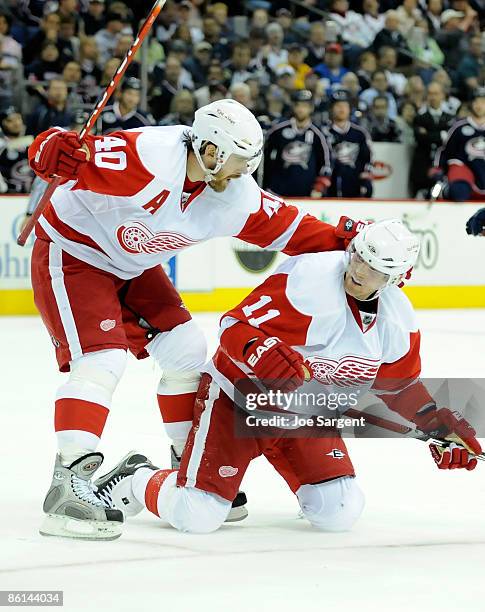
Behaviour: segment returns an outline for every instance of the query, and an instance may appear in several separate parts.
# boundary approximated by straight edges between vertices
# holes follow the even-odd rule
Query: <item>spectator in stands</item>
[[[398,13],[392,9],[386,12],[385,27],[377,34],[373,44],[373,48],[377,53],[382,46],[389,46],[394,48],[398,55],[398,66],[409,65],[412,61],[409,48],[405,39],[399,30],[400,26],[400,22]]]
[[[400,131],[395,121],[389,118],[388,111],[389,104],[387,97],[378,94],[373,100],[371,106],[366,115],[365,120],[361,123],[369,133],[373,142],[389,142],[393,143],[400,142]]]
[[[26,43],[23,48],[23,62],[25,66],[32,64],[38,57],[39,49],[43,48],[45,42],[50,42],[57,46],[60,24],[60,16],[56,13],[49,13],[43,17],[40,23],[40,28]]]
[[[330,0],[329,5],[330,17],[337,25],[337,32],[340,39],[344,41],[346,50],[355,46],[362,48],[368,47],[372,40],[368,41],[367,30],[365,26],[362,14],[349,9],[349,4],[348,0]]]
[[[9,70],[18,68],[21,64],[22,60],[22,46],[10,35],[10,31],[12,23],[12,18],[9,12],[4,11],[0,11],[0,70]]]
[[[399,97],[403,95],[407,82],[406,77],[400,72],[396,72],[397,60],[397,52],[393,47],[383,46],[378,50],[378,68],[384,70],[390,88],[395,96]]]
[[[362,5],[363,9],[363,19],[366,30],[366,36],[370,41],[368,47],[372,44],[377,34],[384,28],[385,22],[385,16],[379,12],[379,0],[364,0]]]
[[[294,69],[288,65],[284,65],[277,68],[275,73],[276,79],[276,84],[283,92],[286,106],[291,106],[291,98],[294,91],[294,80],[295,74]]]
[[[426,102],[426,90],[425,86],[421,77],[417,75],[414,75],[409,78],[405,89],[404,94],[405,99],[413,103],[416,107],[418,111],[425,106]]]
[[[430,81],[437,67],[444,63],[444,54],[434,38],[429,35],[429,29],[428,22],[424,19],[418,20],[411,36],[408,40],[409,46],[416,59],[415,64],[418,73],[426,82]]]
[[[314,72],[318,74],[324,83],[324,86],[328,93],[334,88],[340,85],[343,76],[348,72],[347,68],[343,67],[343,49],[341,45],[337,43],[331,43],[326,47],[325,62],[314,67]]]
[[[347,92],[343,90],[337,90],[332,95],[330,102],[330,122],[324,131],[333,156],[334,164],[331,180],[331,185],[328,191],[328,197],[372,197],[372,184],[370,180],[371,145],[370,136],[367,131],[356,124],[350,121],[350,106]]]
[[[157,19],[155,33],[157,39],[163,46],[171,40],[179,22],[179,12],[176,3],[172,0],[167,0],[167,1]]]
[[[295,89],[303,89],[305,86],[305,76],[312,70],[309,65],[305,62],[306,50],[304,46],[299,43],[292,43],[288,49],[288,64],[295,70],[294,85]]]
[[[252,111],[254,108],[254,101],[251,96],[251,89],[247,83],[236,83],[230,87],[229,92],[229,96],[244,106],[248,108]]]
[[[443,4],[442,0],[428,0],[426,4],[427,4],[427,9],[425,13],[425,17],[428,23],[430,35],[434,37],[441,27],[441,16],[443,9]]]
[[[374,98],[378,95],[382,95],[388,99],[388,107],[389,117],[394,120],[397,116],[397,106],[395,98],[389,90],[389,84],[387,80],[386,73],[384,70],[376,70],[372,76],[370,88],[365,90],[360,94],[360,98],[367,108],[369,108]]]
[[[253,102],[253,106],[251,108],[252,111],[256,116],[266,111],[266,105],[262,94],[261,81],[257,74],[250,74],[244,83],[249,86],[250,90],[250,97]]]
[[[210,87],[222,86],[224,90],[226,89],[224,85],[225,77],[225,73],[221,63],[219,60],[212,60],[208,68],[207,78],[207,82],[195,91],[194,93],[197,105],[198,108],[209,103],[210,97]]]
[[[250,23],[250,28],[261,30],[265,30],[265,29],[269,23],[269,17],[268,10],[264,8],[255,8],[252,15]]]
[[[480,82],[485,76],[485,65],[484,54],[482,50],[482,38],[479,36],[473,36],[469,42],[469,50],[462,58],[458,66],[457,73],[457,85],[459,90],[464,93],[464,98],[469,99],[471,95],[482,83]]]
[[[293,197],[322,197],[330,185],[331,165],[331,159],[330,152],[323,133],[312,122],[313,104],[311,92],[307,90],[297,90],[293,96],[292,114],[289,120],[275,124],[267,133],[265,147],[263,186],[272,192],[282,196]]]
[[[65,65],[61,76],[68,86],[68,96],[67,105],[69,109],[74,111],[83,108],[84,104],[89,103],[89,96],[86,100],[83,96],[85,92],[80,84],[82,76],[80,64],[75,61],[70,61]]]
[[[96,86],[100,79],[102,73],[98,65],[99,59],[99,52],[95,38],[91,36],[88,36],[81,38],[80,43],[79,64],[80,63],[82,75],[82,85],[87,88]]]
[[[264,113],[257,118],[264,132],[272,127],[272,125],[281,121],[286,114],[288,110],[285,104],[284,95],[283,91],[278,86],[273,84],[268,89],[265,93],[266,108]]]
[[[188,0],[183,0],[178,6],[178,11],[177,20],[178,26],[177,30],[182,27],[189,29],[191,39],[194,44],[203,40],[203,35],[201,27],[202,22],[197,19],[194,20],[195,8],[193,4]]]
[[[401,143],[408,145],[415,145],[414,130],[414,121],[417,111],[417,110],[413,103],[408,101],[403,101],[399,107],[399,114],[396,119],[396,123],[401,134]]]
[[[67,106],[68,90],[65,81],[59,78],[53,78],[49,83],[45,100],[37,106],[28,118],[27,123],[27,133],[31,134],[35,136],[53,126],[67,127],[71,124],[73,117],[73,113]]]
[[[459,108],[462,102],[456,97],[451,95],[451,91],[452,85],[451,79],[446,70],[440,69],[435,72],[432,79],[432,82],[438,82],[442,87],[444,92],[445,98],[443,108],[447,113],[452,115],[456,115]]]
[[[17,41],[9,35],[11,24],[12,23],[10,14],[5,11],[0,13],[0,108],[4,108],[8,106],[12,103],[15,83],[19,80],[19,70],[21,69],[22,53],[21,47]]]
[[[173,56],[168,56],[165,65],[165,70],[163,79],[158,84],[157,82],[152,90],[152,95],[150,103],[150,109],[156,121],[160,121],[163,117],[169,113],[171,101],[174,95],[183,88],[180,81],[182,70],[182,66],[179,60]]]
[[[356,73],[358,77],[361,89],[363,90],[367,89],[371,87],[371,83],[372,75],[377,69],[377,59],[375,54],[370,51],[366,51],[359,56],[358,68]]]
[[[57,44],[60,54],[60,59],[63,64],[76,58],[79,57],[79,39],[76,34],[76,30],[77,22],[75,17],[71,16],[61,16]]]
[[[210,16],[208,16],[203,19],[203,27],[204,41],[210,43],[212,46],[212,56],[224,62],[229,56],[229,51],[230,45],[228,39],[222,35],[222,29],[217,20]]]
[[[101,133],[108,134],[113,131],[132,129],[145,126],[154,125],[155,121],[151,115],[146,113],[139,108],[141,91],[141,82],[137,79],[132,77],[123,81],[121,88],[116,100],[112,103],[107,105],[102,113],[98,123],[98,127]]]
[[[308,65],[312,68],[324,61],[326,38],[326,31],[324,22],[320,21],[314,21],[310,27],[309,38],[306,47],[308,52],[305,60]]]
[[[47,81],[55,77],[59,77],[62,71],[62,64],[60,60],[60,54],[58,48],[53,42],[45,41],[42,46],[39,59],[33,62],[25,67],[25,76],[30,80],[43,81]]]
[[[251,73],[250,65],[251,59],[251,48],[247,40],[240,40],[233,45],[231,59],[224,63],[224,68],[231,76],[230,84],[233,85],[239,82],[244,82]]]
[[[300,42],[300,38],[294,33],[293,28],[293,21],[291,11],[286,8],[281,8],[276,11],[276,22],[282,27],[284,34],[284,39],[283,43],[285,47],[286,46]]]
[[[95,37],[98,48],[101,66],[111,57],[116,46],[119,34],[122,32],[125,26],[122,14],[109,12],[106,16],[106,24],[104,28],[98,31],[95,35]]]
[[[364,104],[361,103],[360,98],[360,94],[361,90],[359,81],[355,73],[349,71],[342,79],[341,86],[347,93],[351,111],[350,118],[352,122],[359,123],[366,108]]]
[[[118,58],[112,58],[105,63],[99,83],[100,87],[105,88],[107,87],[109,83],[121,64],[121,60]]]
[[[217,2],[208,6],[208,14],[212,16],[216,20],[219,25],[221,29],[220,36],[230,41],[234,39],[234,32],[228,16],[228,8],[226,4],[222,2]]]
[[[170,107],[170,113],[163,118],[159,123],[159,125],[166,126],[181,125],[192,126],[194,115],[196,108],[195,98],[193,93],[187,90],[180,90],[173,98]]]
[[[78,0],[58,0],[58,7],[57,12],[61,20],[65,18],[73,18],[75,22],[77,22],[78,16],[77,10]]]
[[[273,72],[275,72],[277,67],[288,63],[288,52],[283,46],[284,33],[282,27],[277,23],[273,22],[268,25],[265,30],[267,42],[260,51],[259,57],[257,58],[264,68],[268,68]]]
[[[193,55],[185,63],[183,67],[189,72],[192,78],[195,88],[201,87],[206,81],[209,66],[213,57],[213,47],[208,41],[202,41],[194,47]],[[181,82],[179,86],[183,86]]]
[[[33,141],[33,135],[26,136],[26,128],[21,113],[14,107],[9,107],[0,113],[0,193],[29,193],[30,188],[34,175],[29,166],[28,161],[27,149]]]
[[[399,29],[405,38],[407,38],[411,30],[415,27],[416,23],[421,17],[421,12],[418,8],[417,0],[403,0],[402,4],[396,10],[400,23]]]
[[[251,49],[251,57],[254,58],[252,62],[261,67],[261,62],[262,50],[266,43],[266,36],[264,30],[252,29],[249,33],[249,42]]]
[[[441,18],[441,30],[436,33],[436,41],[445,56],[444,64],[449,72],[454,76],[455,70],[467,48],[466,36],[464,28],[464,13],[450,9],[443,11]]]
[[[89,0],[87,11],[81,15],[82,21],[82,27],[86,36],[93,36],[105,26],[105,0]]]
[[[410,169],[410,182],[411,192],[414,197],[421,191],[425,191],[422,195],[426,196],[434,183],[429,176],[429,171],[432,166],[437,149],[443,144],[444,139],[455,118],[443,110],[444,94],[442,86],[436,82],[432,82],[427,89],[427,105],[419,111],[414,120],[414,127],[415,139],[417,146],[414,153]]]

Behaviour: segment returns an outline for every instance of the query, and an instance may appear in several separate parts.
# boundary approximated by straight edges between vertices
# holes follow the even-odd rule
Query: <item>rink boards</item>
[[[466,221],[481,204],[473,203],[454,204],[441,202],[432,205],[412,200],[315,200],[305,199],[292,202],[320,219],[336,224],[343,213],[356,219],[381,219],[394,217],[401,218],[412,231],[420,235],[422,242],[421,253],[411,281],[405,290],[416,308],[438,308],[485,307],[485,239],[467,236],[464,229]],[[197,245],[177,255],[166,268],[188,307],[191,311],[220,311],[230,308],[272,272],[286,256],[280,253],[266,251],[231,238],[221,238]],[[32,314],[36,312],[30,286],[30,257],[33,241],[31,237],[24,249],[15,244],[28,199],[22,196],[1,196],[0,201],[0,314]]]

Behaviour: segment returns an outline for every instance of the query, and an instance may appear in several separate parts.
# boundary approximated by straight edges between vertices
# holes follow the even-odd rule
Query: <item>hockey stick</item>
[[[136,37],[115,74],[103,93],[98,100],[94,109],[84,126],[79,135],[79,139],[81,144],[98,119],[106,104],[119,84],[138,49],[139,49],[167,0],[157,0],[153,6],[147,18],[141,27]],[[17,244],[24,246],[37,221],[49,202],[51,197],[61,180],[61,177],[56,176],[48,186],[32,215],[17,239]]]
[[[404,425],[391,420],[361,411],[350,408],[343,413],[352,418],[359,418],[363,416],[366,422],[373,425],[389,431],[426,442],[430,442],[444,448],[448,447],[452,442],[463,448],[465,447],[459,438],[453,439],[436,439],[421,431],[410,426]],[[477,460],[485,461],[485,452],[478,455],[470,452]]]

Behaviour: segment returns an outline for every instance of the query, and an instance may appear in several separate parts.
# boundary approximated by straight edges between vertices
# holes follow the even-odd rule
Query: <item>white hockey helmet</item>
[[[205,179],[208,183],[220,170],[232,153],[248,159],[248,173],[252,174],[258,167],[262,159],[263,141],[263,132],[254,115],[244,106],[235,100],[231,99],[223,99],[211,103],[202,107],[195,112],[191,139],[195,155],[205,175]],[[217,162],[215,168],[211,170],[204,165],[201,155],[201,146],[208,141],[212,143],[217,147]]]
[[[399,219],[387,219],[367,225],[358,233],[349,245],[349,254],[357,253],[372,269],[385,274],[389,277],[387,282],[378,293],[387,286],[400,283],[404,280],[406,275],[416,263],[420,248],[420,239],[408,229]]]

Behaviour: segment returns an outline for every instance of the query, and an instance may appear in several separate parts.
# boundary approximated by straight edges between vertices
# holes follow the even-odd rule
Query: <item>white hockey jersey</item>
[[[193,193],[183,193],[188,153],[183,139],[189,128],[182,126],[169,127],[147,127],[113,133],[108,136],[88,136],[88,142],[94,153],[77,180],[64,181],[53,194],[50,205],[40,219],[36,231],[38,237],[54,241],[65,251],[73,256],[123,279],[129,279],[167,260],[185,248],[214,237],[235,236],[245,241],[291,254],[344,248],[343,240],[335,237],[334,227],[324,223],[260,189],[251,176],[244,176],[231,182],[223,193],[217,193],[204,183]],[[29,151],[29,158],[33,160],[41,144],[56,128],[39,135]]]
[[[390,407],[409,417],[432,399],[422,385],[416,383],[421,369],[419,352],[420,336],[414,311],[405,294],[396,286],[389,287],[379,296],[376,316],[360,312],[355,300],[346,294],[343,284],[346,256],[343,252],[303,254],[288,259],[238,306],[224,315],[221,320],[221,345],[212,361],[207,364],[206,369],[230,397],[234,396],[234,382],[245,377],[249,372],[247,365],[237,358],[234,348],[242,329],[236,323],[243,323],[259,330],[268,336],[275,336],[301,353],[312,372],[313,378],[330,389],[355,386],[361,389],[374,387]],[[402,390],[406,388],[406,401],[403,402]]]

